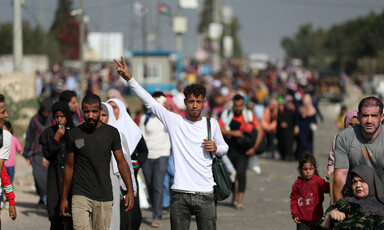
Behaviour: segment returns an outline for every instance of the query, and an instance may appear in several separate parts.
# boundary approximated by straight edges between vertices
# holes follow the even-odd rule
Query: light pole
[[[85,91],[86,84],[85,83],[85,72],[84,53],[84,49],[83,45],[84,41],[84,34],[85,36],[84,29],[84,0],[80,0],[80,7],[81,11],[80,18],[80,33],[79,40],[80,38],[79,44],[80,64],[80,73],[79,84],[80,98],[83,98]]]
[[[71,16],[79,15],[80,16],[79,35],[79,65],[80,63],[79,70],[79,83],[78,81],[79,98],[82,99],[85,95],[85,89],[86,85],[84,81],[85,81],[85,72],[84,51],[84,46],[83,48],[85,34],[84,30],[85,26],[85,22],[84,17],[85,19],[84,8],[84,0],[80,0],[79,5],[79,9],[73,10],[70,13]]]
[[[220,9],[221,9],[220,5],[220,0],[213,0],[213,21],[211,25],[213,33],[211,36],[212,41],[213,39],[212,48],[213,48],[212,63],[213,71],[215,72],[219,71],[220,65],[220,48],[219,44],[221,36],[222,28],[220,22]]]
[[[22,30],[21,9],[21,5],[20,0],[14,0],[13,3],[14,16],[13,31],[13,56],[14,68],[14,72],[21,72],[22,70],[23,47],[22,40]]]

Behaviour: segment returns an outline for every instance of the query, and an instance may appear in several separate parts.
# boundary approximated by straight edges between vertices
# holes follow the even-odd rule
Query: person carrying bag
[[[212,165],[212,169],[215,183],[216,183],[214,190],[217,201],[221,201],[226,199],[230,196],[232,189],[230,175],[225,164],[224,164],[220,158],[210,152],[211,157],[213,160]],[[207,118],[207,120],[208,140],[211,140],[211,131],[210,118]]]

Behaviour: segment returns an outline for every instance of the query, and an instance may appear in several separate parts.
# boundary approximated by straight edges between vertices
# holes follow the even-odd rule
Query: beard
[[[378,126],[374,126],[373,129],[371,129],[367,130],[364,126],[362,126],[362,130],[365,134],[370,135],[374,135],[372,134],[377,133],[375,132],[379,129],[380,125],[376,125]]]
[[[96,118],[98,119],[94,119],[90,118],[85,120],[86,123],[88,127],[94,129],[92,128],[96,128],[100,120],[100,117]],[[94,123],[91,123],[92,122]]]

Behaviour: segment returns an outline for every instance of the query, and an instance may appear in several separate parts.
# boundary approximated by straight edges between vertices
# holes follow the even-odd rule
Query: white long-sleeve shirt
[[[140,120],[139,126],[148,149],[148,159],[157,159],[161,157],[170,157],[171,145],[169,136],[168,131],[159,119],[151,114],[146,124],[144,124],[147,116],[142,116]]]
[[[159,103],[146,91],[139,85],[135,79],[128,80],[128,85],[143,103],[145,107],[155,114],[168,130],[170,137],[175,167],[174,183],[171,189],[201,192],[212,192],[215,185],[212,172],[212,159],[209,153],[204,150],[203,141],[208,138],[207,127],[207,122],[205,116],[199,121],[190,121],[185,117],[169,111]],[[217,147],[216,155],[220,157],[226,154],[228,150],[228,146],[225,142],[218,123],[216,119],[211,119],[211,129],[212,139],[215,143]]]

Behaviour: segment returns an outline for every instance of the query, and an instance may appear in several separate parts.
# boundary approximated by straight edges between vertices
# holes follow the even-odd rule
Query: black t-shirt
[[[120,135],[117,129],[107,124],[102,124],[99,128],[92,130],[85,128],[83,124],[70,130],[68,134],[67,147],[68,153],[74,152],[74,170],[72,184],[72,195],[82,195],[94,200],[101,201],[112,201],[113,199],[112,189],[109,170],[110,170],[111,151],[115,151],[121,149]]]

